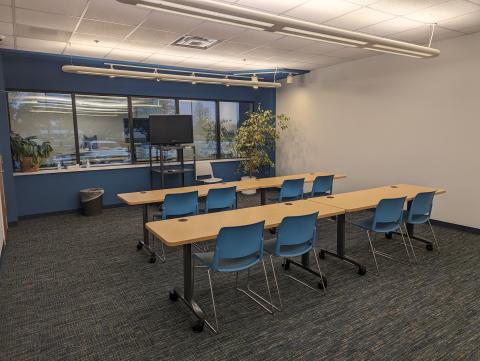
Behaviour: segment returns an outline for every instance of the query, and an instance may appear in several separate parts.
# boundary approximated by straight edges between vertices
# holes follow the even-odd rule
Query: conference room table
[[[176,287],[170,291],[170,299],[174,301],[180,299],[184,302],[198,319],[193,328],[196,331],[202,331],[205,318],[204,314],[200,306],[196,303],[194,295],[194,270],[192,260],[192,245],[215,239],[218,235],[222,227],[245,225],[265,221],[265,229],[276,228],[281,222],[284,217],[311,214],[318,211],[318,219],[344,215],[344,210],[317,202],[306,200],[270,204],[253,207],[186,217],[180,218],[149,222],[145,224],[146,229],[167,246],[174,247],[183,246],[183,289]],[[302,256],[301,264],[289,259],[288,261],[326,280],[326,277],[309,268],[308,260],[310,255],[307,253]]]
[[[436,196],[447,192],[443,189],[407,184],[392,185],[349,192],[320,197],[309,198],[309,201],[336,207],[345,211],[344,213],[337,216],[337,248],[336,252],[331,250],[321,249],[319,255],[320,258],[324,258],[326,254],[333,256],[353,265],[358,267],[358,273],[363,276],[366,272],[366,267],[345,254],[345,230],[346,216],[350,213],[376,208],[380,200],[387,198],[407,197],[407,209],[410,208],[412,200],[418,193],[435,191]],[[407,224],[407,230],[410,237],[426,243],[428,250],[433,250],[433,246],[432,242],[414,235],[414,224]],[[392,233],[386,234],[387,238],[392,238]]]
[[[138,250],[144,248],[151,253],[150,262],[155,262],[157,257],[154,251],[150,247],[149,234],[144,225],[149,221],[148,208],[151,205],[160,204],[164,201],[166,194],[183,193],[197,191],[199,197],[206,197],[210,189],[236,186],[237,193],[243,191],[260,189],[261,201],[262,205],[266,204],[266,190],[270,188],[280,188],[284,180],[293,179],[304,178],[306,183],[310,183],[314,181],[317,176],[334,175],[334,179],[341,179],[347,176],[343,174],[336,174],[329,172],[310,172],[290,175],[271,177],[250,179],[230,182],[223,182],[183,187],[125,193],[117,194],[117,197],[123,202],[130,206],[142,206],[143,212],[143,240],[139,241],[137,245]]]

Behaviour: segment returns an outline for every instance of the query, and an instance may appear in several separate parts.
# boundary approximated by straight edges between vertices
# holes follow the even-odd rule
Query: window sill
[[[84,167],[77,168],[73,167],[59,170],[55,168],[56,169],[50,169],[40,170],[36,172],[14,172],[12,176],[28,176],[50,174],[59,174],[66,173],[85,172],[97,171],[114,170],[122,169],[141,168],[148,168],[150,163],[146,162],[148,163],[128,164],[106,165],[98,166],[92,166],[88,168]],[[238,158],[228,158],[224,159],[202,160],[197,161],[197,163],[208,162],[220,162],[242,160]],[[174,163],[181,164],[176,162],[172,162],[165,164],[169,166],[176,164]]]

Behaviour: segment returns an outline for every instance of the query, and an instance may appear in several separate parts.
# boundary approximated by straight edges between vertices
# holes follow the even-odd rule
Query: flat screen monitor
[[[193,130],[192,115],[153,115],[149,117],[150,143],[159,145],[160,144],[168,145],[175,144],[182,144],[193,143]]]

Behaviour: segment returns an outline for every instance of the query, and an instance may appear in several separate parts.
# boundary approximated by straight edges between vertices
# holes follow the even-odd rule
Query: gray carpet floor
[[[328,288],[325,295],[308,289],[284,277],[279,279],[285,310],[270,316],[245,296],[234,290],[234,276],[214,274],[214,282],[221,333],[215,336],[207,327],[203,333],[192,333],[193,318],[181,302],[172,303],[167,296],[171,287],[182,285],[182,249],[167,249],[167,262],[150,264],[144,251],[137,252],[135,246],[142,233],[140,208],[124,207],[105,210],[101,216],[88,218],[75,214],[51,216],[24,220],[10,230],[9,241],[0,261],[0,360],[347,360],[480,360],[480,236],[436,226],[441,248],[440,253],[416,249],[420,264],[413,266],[380,259],[380,276],[375,275],[373,259],[369,252],[365,233],[347,224],[347,253],[365,263],[368,269],[367,276],[359,276],[353,267],[330,257],[320,262],[328,278]],[[336,224],[323,219],[318,224],[318,246],[334,249]],[[198,271],[196,278],[197,297],[208,317],[212,316],[206,272]],[[402,246],[381,236],[377,241],[378,248],[404,258]],[[258,266],[252,274],[252,286],[265,293],[262,269]],[[290,272],[315,286],[318,280],[314,276],[292,267]],[[259,203],[258,196],[240,199],[242,207]],[[428,228],[418,227],[418,233],[430,238]]]

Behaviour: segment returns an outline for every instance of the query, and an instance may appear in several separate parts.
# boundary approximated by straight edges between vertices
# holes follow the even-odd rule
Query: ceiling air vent
[[[202,49],[207,49],[216,44],[220,41],[216,39],[205,38],[197,36],[193,36],[188,35],[184,36],[183,36],[172,43],[171,45],[191,48]]]

